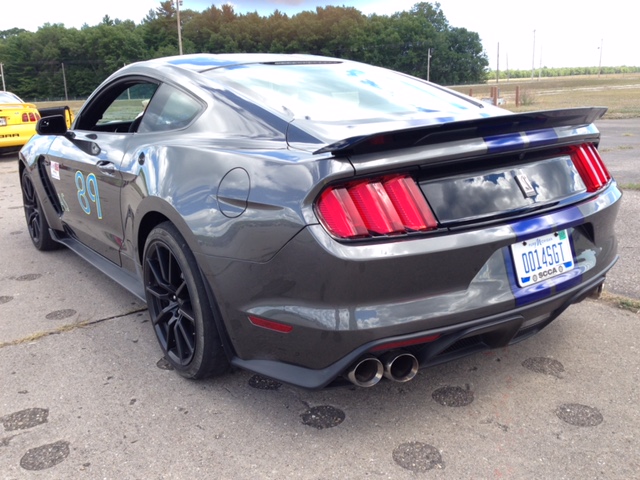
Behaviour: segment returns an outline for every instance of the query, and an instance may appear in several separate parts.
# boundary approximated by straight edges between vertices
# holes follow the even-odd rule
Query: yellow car
[[[26,103],[12,93],[5,91],[0,91],[0,153],[11,150],[16,150],[23,146],[36,132],[35,129],[37,121],[41,118],[41,114],[34,104]]]
[[[62,106],[39,109],[33,104],[24,102],[17,96],[10,92],[4,91],[0,91],[0,154],[7,152],[19,150],[36,132],[36,123],[42,117],[57,115],[62,115],[69,129],[74,119],[73,111],[67,106]]]

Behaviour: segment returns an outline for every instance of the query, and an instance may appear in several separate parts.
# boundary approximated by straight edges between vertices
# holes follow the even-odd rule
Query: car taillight
[[[23,114],[22,112],[22,122],[25,123],[33,123],[37,122],[40,118],[39,114],[37,114],[32,112],[26,113],[28,112],[24,112]]]
[[[420,189],[412,177],[405,175],[394,176],[353,182],[345,185],[331,187],[322,193],[317,204],[317,209],[322,223],[332,235],[345,239],[364,238],[374,236],[399,234],[432,230],[437,228],[437,222]]]
[[[571,158],[583,181],[584,182],[588,192],[594,192],[600,189],[608,183],[611,177],[597,150],[591,143],[571,147]]]

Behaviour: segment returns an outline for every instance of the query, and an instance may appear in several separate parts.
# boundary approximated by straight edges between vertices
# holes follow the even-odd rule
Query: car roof
[[[306,63],[329,62],[344,62],[345,60],[335,58],[305,54],[240,53],[234,54],[192,54],[159,58],[136,63],[139,66],[145,66],[157,68],[163,66],[171,66],[183,68],[196,72],[202,72],[210,69],[249,64],[256,63]]]

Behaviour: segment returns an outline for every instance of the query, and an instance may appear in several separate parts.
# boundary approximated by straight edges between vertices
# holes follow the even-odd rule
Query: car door
[[[127,142],[127,135],[114,133],[91,133],[77,131],[73,140],[63,136],[58,136],[51,146],[47,159],[51,181],[57,193],[62,210],[62,219],[66,230],[81,242],[115,263],[119,264],[119,251],[122,235],[122,224],[119,205],[119,192],[123,181],[118,169],[122,161],[123,149]]]
[[[137,125],[136,119],[140,117],[158,85],[142,79],[125,79],[107,87],[92,98],[87,106],[82,109],[71,130],[66,135],[57,137],[51,146],[46,159],[48,173],[61,207],[61,219],[67,231],[83,244],[115,263],[121,266],[120,251],[123,241],[123,223],[120,205],[120,197],[123,184],[123,177],[120,169],[124,158],[133,139],[133,131]]]

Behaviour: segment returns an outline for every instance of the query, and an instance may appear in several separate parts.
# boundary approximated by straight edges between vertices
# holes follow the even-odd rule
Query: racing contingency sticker
[[[51,168],[50,166],[51,172],[51,176],[53,179],[60,180],[60,176],[59,163],[57,162],[51,162]]]

